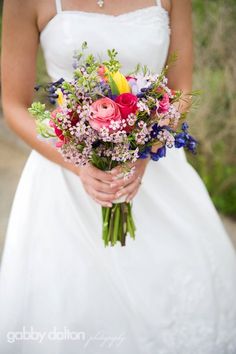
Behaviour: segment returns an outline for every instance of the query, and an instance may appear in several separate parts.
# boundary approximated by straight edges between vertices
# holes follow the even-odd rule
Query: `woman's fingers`
[[[142,161],[136,163],[135,168],[135,172],[126,179],[122,177],[123,168],[120,165],[109,172],[102,171],[95,167],[90,164],[86,166],[83,170],[81,168],[81,179],[87,192],[96,202],[105,207],[111,207],[113,200],[123,196],[127,196],[126,201],[130,201],[136,194],[138,190],[141,183],[141,179],[144,171],[144,166]]]
[[[117,176],[122,173],[122,166],[118,166],[112,169],[111,170],[110,172],[112,176],[113,177]]]
[[[128,203],[134,198],[137,193],[139,189],[139,185],[136,189],[134,189],[132,193],[127,196],[126,201]]]
[[[95,167],[90,164],[88,164],[87,169],[88,174],[92,177],[98,180],[100,180],[107,183],[111,183],[113,181],[113,177],[110,172],[106,172],[99,169]]]
[[[82,177],[82,182],[85,183],[83,184],[91,187],[96,191],[114,195],[119,189],[119,186],[114,185],[106,183],[104,183],[104,182],[94,178],[89,175],[87,175]]]
[[[92,198],[94,200],[101,205],[105,207],[110,207],[112,206],[112,202],[115,198],[115,194],[118,190],[116,186],[112,188],[108,182],[108,178],[106,184],[105,182],[98,179],[97,180],[98,175],[101,176],[101,173],[97,172],[102,172],[103,176],[103,171],[97,171],[95,176],[95,169],[94,169],[89,166],[84,168],[80,176],[83,184],[86,191]]]
[[[140,183],[140,178],[136,177],[134,180],[119,191],[116,193],[115,197],[118,198],[122,196],[132,194],[132,193],[135,189],[139,187]]]
[[[84,187],[89,196],[94,200],[101,205],[105,207],[111,207],[112,205],[112,200],[114,200],[115,199],[114,194],[107,194],[100,192],[97,191],[93,189],[92,185],[86,185],[85,183]]]
[[[111,201],[115,199],[115,193],[107,193],[96,189],[95,183],[94,179],[91,183],[91,181],[89,181],[85,183],[84,184],[85,189],[90,196],[94,199],[96,199],[103,202],[113,202]]]
[[[115,189],[118,190],[122,188],[128,184],[130,183],[131,179],[131,178],[128,179],[122,178],[118,179],[117,179],[113,181],[110,185],[110,187]]]
[[[106,202],[112,202],[115,198],[115,194],[109,194],[98,191],[92,188],[90,193],[91,193],[92,197],[99,200]]]
[[[110,202],[106,202],[99,200],[95,198],[92,199],[100,205],[104,207],[112,207],[112,203]]]

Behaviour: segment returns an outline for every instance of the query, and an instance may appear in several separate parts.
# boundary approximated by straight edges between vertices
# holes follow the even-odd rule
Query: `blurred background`
[[[196,169],[204,181],[215,205],[218,210],[227,230],[236,247],[236,83],[236,43],[235,39],[236,25],[236,0],[192,0],[193,6],[194,39],[195,53],[194,84],[194,89],[201,89],[201,94],[197,107],[192,111],[190,119],[193,134],[198,138],[199,144],[198,154],[194,157],[188,155],[189,161]],[[0,251],[3,245],[8,218],[16,187],[26,160],[30,152],[29,148],[12,133],[6,126],[2,116],[2,112],[0,107]],[[47,79],[42,52],[39,49],[38,62],[38,81],[41,82]],[[1,11],[3,1],[0,1]]]

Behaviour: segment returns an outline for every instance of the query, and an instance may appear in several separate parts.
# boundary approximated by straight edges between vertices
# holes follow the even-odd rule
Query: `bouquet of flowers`
[[[108,171],[117,166],[121,167],[121,178],[129,178],[134,171],[132,165],[138,159],[150,158],[155,161],[166,156],[168,149],[184,147],[195,153],[197,142],[188,132],[188,125],[185,120],[186,112],[182,113],[177,109],[182,98],[182,91],[174,91],[168,88],[166,74],[167,67],[159,74],[151,73],[146,66],[137,65],[134,71],[125,77],[120,70],[121,64],[117,58],[117,52],[113,49],[107,51],[108,59],[104,61],[99,60],[90,54],[85,56],[86,43],[84,43],[80,52],[75,55],[73,80],[69,81],[63,79],[36,87],[36,91],[42,86],[47,91],[51,103],[57,103],[56,109],[47,109],[45,104],[34,102],[29,109],[30,113],[36,118],[37,130],[41,138],[50,140],[60,152],[66,160],[78,166],[83,166],[89,163],[104,171]],[[124,200],[115,200],[111,208],[102,206],[103,229],[102,233],[105,246],[110,245],[114,246],[118,241],[124,247],[127,234],[135,239],[135,225],[132,214],[132,205]]]

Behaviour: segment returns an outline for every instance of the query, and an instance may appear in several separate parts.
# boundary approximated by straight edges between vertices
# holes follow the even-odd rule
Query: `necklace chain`
[[[97,4],[101,9],[104,5],[104,0],[97,0]]]

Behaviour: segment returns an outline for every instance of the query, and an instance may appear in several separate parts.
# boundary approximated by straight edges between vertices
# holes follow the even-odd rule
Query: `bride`
[[[116,48],[123,66],[122,71],[127,73],[139,62],[147,65],[157,73],[161,71],[170,53],[178,52],[178,60],[168,73],[170,88],[191,92],[192,67],[191,0],[86,1],[78,0],[21,0],[4,1],[2,59],[3,105],[6,120],[15,133],[33,148],[23,171],[16,193],[10,217],[1,266],[0,281],[0,352],[6,354],[72,354],[76,353],[169,354],[236,354],[236,260],[235,253],[202,181],[187,161],[183,150],[170,150],[167,157],[156,163],[146,160],[138,161],[133,179],[112,184],[110,175],[91,166],[77,168],[65,162],[55,149],[37,139],[34,122],[27,110],[33,98],[37,49],[40,41],[44,52],[48,73],[52,79],[71,79],[73,53],[84,41],[88,42],[89,50],[96,55],[104,56],[107,48]],[[126,247],[104,247],[100,235],[100,205],[108,206],[121,194],[128,195],[128,200],[133,200],[133,208],[137,229],[136,240],[128,239]]]

